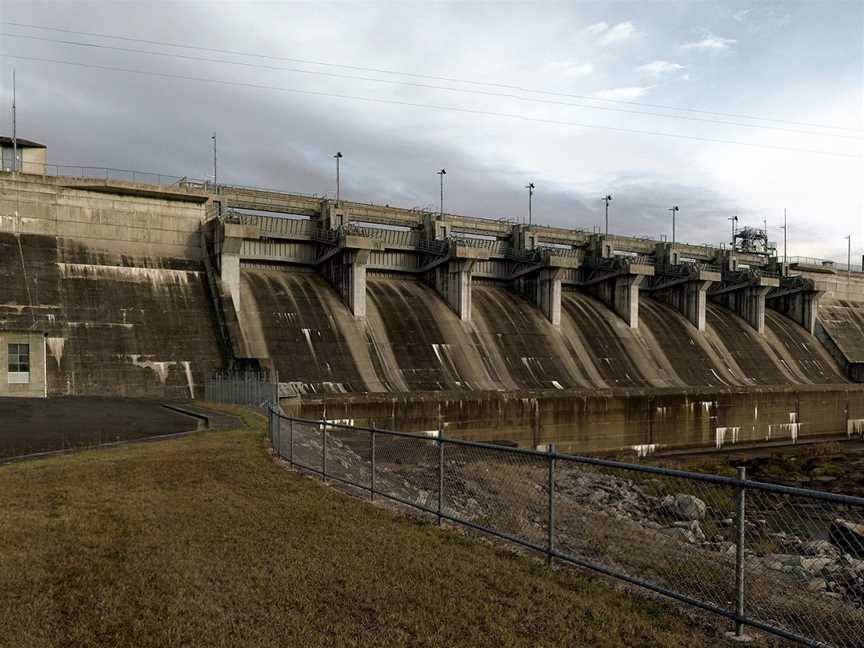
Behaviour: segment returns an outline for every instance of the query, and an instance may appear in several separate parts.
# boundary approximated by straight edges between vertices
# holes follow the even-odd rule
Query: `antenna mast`
[[[16,72],[13,68],[13,90],[12,113],[12,130],[13,152],[13,164],[12,169],[13,173],[17,173],[18,169],[18,158],[17,135],[16,110]]]

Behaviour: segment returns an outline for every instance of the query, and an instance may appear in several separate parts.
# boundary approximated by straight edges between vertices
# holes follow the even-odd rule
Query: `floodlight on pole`
[[[217,141],[216,132],[214,132],[211,137],[213,145],[213,170],[214,186],[218,186],[217,161]]]
[[[440,215],[443,219],[444,211],[444,175],[446,175],[446,170],[442,168],[441,170],[437,172],[440,178]]]
[[[531,182],[525,187],[529,192],[529,204],[528,202],[529,210],[529,219],[528,223],[530,227],[532,224],[532,203],[533,193],[535,186],[533,182]]]
[[[851,279],[851,233],[844,238],[847,240],[847,284]]]
[[[333,156],[336,160],[336,201],[338,206],[340,200],[340,161],[343,156],[341,152],[337,151],[337,153]]]
[[[609,232],[609,204],[612,200],[611,194],[608,194],[602,199],[605,203],[605,234],[608,238]]]
[[[676,205],[668,209],[672,214],[672,245],[674,249],[676,237],[676,215],[680,208]]]

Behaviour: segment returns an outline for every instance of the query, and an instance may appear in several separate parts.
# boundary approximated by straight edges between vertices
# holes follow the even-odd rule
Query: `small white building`
[[[16,396],[21,397],[47,397],[46,335],[41,332],[31,331],[0,331],[0,397]]]
[[[42,175],[46,174],[47,156],[47,146],[25,139],[17,138],[17,172],[24,173]],[[0,136],[0,168],[4,172],[13,172],[16,168],[14,163],[15,155],[15,148],[12,137]]]

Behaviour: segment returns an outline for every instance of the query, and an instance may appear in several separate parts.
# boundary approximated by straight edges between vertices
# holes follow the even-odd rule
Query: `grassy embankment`
[[[535,561],[352,498],[285,469],[269,457],[261,434],[262,418],[247,417],[256,429],[205,433],[154,443],[87,452],[0,467],[0,645],[21,648],[112,646],[426,646],[717,646],[726,624],[718,620],[716,633],[699,627],[671,605],[621,592],[603,581],[565,570],[550,571]]]

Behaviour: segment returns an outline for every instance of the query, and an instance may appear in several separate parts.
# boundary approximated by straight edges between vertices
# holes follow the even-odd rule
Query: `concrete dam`
[[[864,435],[864,274],[813,262],[784,263],[766,250],[684,244],[333,200],[297,194],[182,181],[169,186],[115,180],[2,173],[0,177],[0,323],[1,353],[11,368],[0,381],[0,395],[112,395],[181,399],[201,397],[206,376],[229,367],[255,367],[279,383],[282,408],[300,415],[538,447],[553,443],[565,451],[638,453],[742,444],[782,443]],[[29,373],[11,370],[23,344],[29,349]]]

